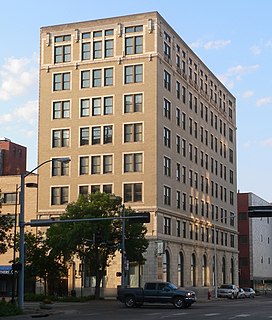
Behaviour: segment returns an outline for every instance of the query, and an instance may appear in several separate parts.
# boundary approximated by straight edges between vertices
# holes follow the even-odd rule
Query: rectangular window
[[[105,125],[103,129],[103,143],[106,144],[112,143],[113,133],[113,129],[112,125]]]
[[[112,86],[113,84],[113,68],[105,68],[104,71],[104,86]]]
[[[164,218],[164,234],[169,235],[171,235],[171,218],[165,217]]]
[[[88,70],[84,70],[86,71],[81,71],[81,88],[90,88],[90,71]]]
[[[83,156],[85,157],[80,157],[79,166],[80,166],[79,173],[81,175],[88,175],[89,173],[89,157],[87,156]]]
[[[87,186],[79,186],[79,194],[82,195],[87,196],[89,192],[89,187]]]
[[[101,127],[92,127],[92,145],[100,144],[101,142]]]
[[[105,58],[112,57],[113,57],[114,43],[113,39],[108,39],[110,40],[105,40]]]
[[[124,141],[125,143],[130,142],[138,142],[142,141],[142,124],[140,123],[137,123],[133,124],[125,124],[124,127]]]
[[[164,175],[170,177],[171,175],[171,159],[167,157],[164,157]]]
[[[92,71],[92,87],[101,87],[102,83],[101,84],[102,80],[102,70],[100,69],[95,69],[93,70]]]
[[[138,112],[142,112],[142,94],[132,94],[128,95],[125,95],[124,98],[124,113],[131,113]]]
[[[136,36],[134,37],[129,37],[125,38],[125,54],[128,55],[134,54],[138,54],[143,52],[143,36]]]
[[[100,174],[101,172],[101,157],[99,156],[92,156],[91,159],[91,174]]]
[[[171,77],[170,73],[168,73],[165,69],[164,71],[164,87],[169,91],[171,91]]]
[[[89,145],[89,127],[83,127],[85,128],[80,128],[80,146],[87,145]]]
[[[70,142],[70,133],[69,129],[62,129],[58,130],[53,130],[52,135],[52,146],[53,148],[62,147],[68,147]]]
[[[93,98],[92,101],[92,116],[100,116],[101,114],[101,98]]]
[[[142,153],[134,153],[130,154],[125,154],[124,157],[124,172],[142,172]]]
[[[69,162],[62,162],[55,159],[52,159],[52,176],[68,176],[69,174]]]
[[[163,108],[164,112],[164,116],[168,119],[170,120],[171,118],[171,102],[164,98],[164,106]]]
[[[70,62],[71,60],[71,45],[65,45],[61,46],[56,46],[54,49],[54,63],[59,63]]]
[[[163,188],[164,194],[164,203],[165,205],[169,205],[170,207],[171,203],[171,188],[167,186],[164,186],[164,190]]]
[[[93,44],[93,59],[101,59],[102,57],[102,41],[94,41]]]
[[[90,42],[85,42],[83,43],[82,44],[82,60],[90,60]]]
[[[57,119],[68,118],[70,117],[70,101],[55,101],[57,102],[53,102],[53,119]]]
[[[83,117],[88,117],[90,114],[90,99],[81,99],[80,102],[80,116]]]
[[[124,184],[124,202],[142,202],[142,183],[132,183],[130,184]]]
[[[112,162],[112,157],[113,159],[112,155],[104,155],[103,158],[103,174],[112,173],[113,169]]]
[[[143,65],[139,64],[141,65],[125,66],[125,84],[135,83],[139,83],[143,82]]]
[[[180,209],[181,205],[181,195],[180,191],[176,191],[176,205],[177,209]]]
[[[113,114],[113,97],[111,96],[109,97],[104,97],[104,115],[109,115]]]
[[[66,73],[58,73],[53,75],[53,91],[70,90],[70,73],[68,72]]]
[[[58,205],[67,204],[68,202],[68,194],[69,190],[68,187],[52,187],[51,190],[51,205]]]
[[[167,148],[171,148],[171,132],[168,128],[164,128],[164,137],[163,135],[164,142],[164,146],[169,147]]]
[[[177,220],[177,235],[176,233],[177,237],[181,237],[181,221],[179,220]]]

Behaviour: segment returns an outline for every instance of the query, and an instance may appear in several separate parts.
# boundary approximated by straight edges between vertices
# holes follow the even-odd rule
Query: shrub
[[[0,316],[12,316],[21,314],[21,310],[14,304],[13,304],[10,302],[0,301]]]

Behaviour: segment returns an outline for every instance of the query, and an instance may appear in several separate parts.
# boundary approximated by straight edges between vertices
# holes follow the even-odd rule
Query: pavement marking
[[[242,318],[250,317],[252,315],[250,314],[238,314],[234,316],[229,318],[229,319]]]
[[[205,317],[211,317],[221,315],[221,313],[210,313],[208,314],[204,314]]]
[[[187,312],[181,312],[183,313],[178,313],[170,314],[165,316],[161,316],[160,319],[172,318],[174,316],[179,317],[180,316],[190,314]]]

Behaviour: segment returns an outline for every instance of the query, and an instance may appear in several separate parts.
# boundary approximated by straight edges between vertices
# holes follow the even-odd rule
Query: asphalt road
[[[215,320],[236,319],[255,319],[259,320],[268,319],[272,319],[272,296],[259,296],[254,299],[243,299],[235,300],[221,299],[208,301],[197,301],[191,308],[178,310],[171,305],[146,305],[140,308],[127,309],[124,305],[119,302],[114,300],[96,301],[92,301],[85,303],[54,303],[52,310],[39,310],[37,303],[26,303],[26,314],[14,317],[4,317],[0,319],[21,320],[39,318],[43,319],[58,320],[111,320],[115,319],[122,320],[138,320],[145,319],[152,320],[167,319],[176,320],[183,319],[181,320],[209,319]]]

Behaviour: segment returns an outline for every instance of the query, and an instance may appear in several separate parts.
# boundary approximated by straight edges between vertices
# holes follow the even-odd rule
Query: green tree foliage
[[[52,251],[63,261],[68,261],[76,254],[85,264],[85,272],[96,277],[95,297],[99,299],[100,293],[100,286],[101,280],[112,260],[120,246],[122,238],[122,222],[119,218],[118,219],[105,220],[86,222],[61,223],[53,225],[48,229],[47,234],[48,243],[52,247]],[[62,220],[75,219],[121,217],[123,208],[120,197],[115,197],[109,194],[97,192],[86,196],[80,196],[76,202],[68,204],[66,211],[61,217]],[[128,257],[131,261],[136,260],[143,264],[144,260],[143,255],[148,245],[145,235],[147,231],[143,224],[134,224],[130,226],[127,222],[126,242],[126,246]],[[131,210],[125,210],[125,215],[129,211],[131,214]],[[129,249],[130,245],[134,247]],[[89,266],[87,271],[86,266]]]
[[[30,278],[33,277],[38,277],[43,279],[45,287],[45,294],[46,296],[48,287],[49,294],[53,294],[56,289],[54,285],[58,283],[63,276],[67,275],[67,269],[65,265],[56,257],[51,249],[48,245],[44,234],[39,231],[36,235],[28,231],[25,235],[25,250],[26,264],[25,268],[26,276]]]
[[[13,225],[13,217],[10,215],[1,215],[0,213],[0,254],[4,254],[7,250],[10,244],[12,236],[12,233],[11,233]]]

